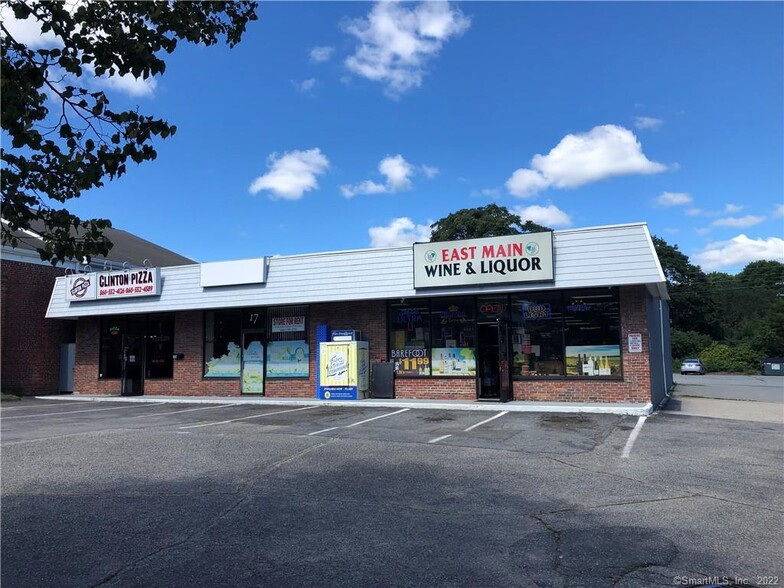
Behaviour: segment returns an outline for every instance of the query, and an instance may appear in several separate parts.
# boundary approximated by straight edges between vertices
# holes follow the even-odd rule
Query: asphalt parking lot
[[[25,400],[0,407],[2,446],[2,552],[0,579],[3,586],[512,586],[637,587],[711,584],[765,586],[784,583],[784,474],[784,427],[780,424],[711,419],[658,413],[645,419],[608,415],[518,413],[321,406],[313,407],[105,403]]]

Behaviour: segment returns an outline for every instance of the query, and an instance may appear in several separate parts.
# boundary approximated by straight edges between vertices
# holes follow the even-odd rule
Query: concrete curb
[[[56,396],[36,396],[37,399],[52,400],[69,400],[93,402],[166,403],[175,404],[221,404],[285,406],[335,406],[358,407],[397,408],[498,412],[575,413],[608,414],[638,416],[647,416],[653,412],[653,404],[621,404],[538,402],[515,401],[506,403],[497,403],[448,401],[364,399],[353,401],[306,399],[296,399],[246,398],[143,396],[134,397],[79,395],[60,395]]]

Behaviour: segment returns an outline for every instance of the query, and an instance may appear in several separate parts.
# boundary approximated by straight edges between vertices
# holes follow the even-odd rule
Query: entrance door
[[[122,336],[122,344],[123,350],[121,370],[121,395],[126,396],[142,395],[144,384],[144,337],[141,335],[131,335],[127,334]]]
[[[477,371],[477,400],[491,400],[496,401],[500,400],[499,359],[499,348],[498,323],[481,323],[477,325],[478,336]]]
[[[264,343],[265,334],[263,330],[246,331],[242,334],[241,391],[244,394],[264,394],[264,388],[265,356]]]
[[[477,324],[478,336],[477,399],[482,400],[508,402],[512,396],[511,373],[510,330],[507,321],[499,321],[492,323]]]

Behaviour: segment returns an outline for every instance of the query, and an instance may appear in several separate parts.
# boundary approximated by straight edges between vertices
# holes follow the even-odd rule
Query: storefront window
[[[110,316],[101,318],[100,350],[99,365],[99,378],[104,379],[120,379],[122,370],[122,346],[123,338],[126,328],[126,319],[122,316],[116,317]]]
[[[412,304],[402,303],[390,305],[389,329],[390,333],[390,356],[394,364],[395,375],[398,377],[427,376],[431,374],[430,365],[431,361],[430,348],[430,310],[428,301],[422,301]]]
[[[309,356],[307,306],[292,306],[288,307],[269,308],[267,312],[268,321],[267,326],[268,340],[267,351],[266,374],[267,378],[286,378],[309,377]]]
[[[436,299],[432,302],[431,311],[433,335],[431,357],[431,376],[476,376],[475,319],[475,305],[473,297]]]
[[[147,329],[146,362],[146,378],[173,378],[174,328],[174,315],[152,315],[148,318]]]
[[[617,290],[608,288],[566,292],[564,299],[565,349],[566,361],[566,375],[574,377],[621,376],[620,335],[620,310]]]
[[[220,310],[206,312],[205,319],[205,334],[204,355],[205,361],[204,378],[239,378],[241,370],[240,360],[241,356],[241,330],[243,314],[238,310]]]
[[[541,294],[528,294],[513,297],[513,328],[512,333],[513,375],[527,377],[547,377],[564,376],[563,318],[562,297],[560,293],[545,293]]]
[[[124,352],[128,361],[145,369],[144,376],[149,379],[173,377],[173,364],[174,316],[170,314],[159,314],[155,315],[133,315],[102,317],[101,322],[101,330],[99,368],[99,379],[116,379],[122,377],[122,364]]]

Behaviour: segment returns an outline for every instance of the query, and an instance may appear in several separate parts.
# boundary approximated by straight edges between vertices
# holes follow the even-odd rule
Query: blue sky
[[[777,2],[619,3],[446,3],[274,2],[261,5],[241,44],[234,48],[181,45],[167,60],[167,73],[153,81],[105,80],[112,103],[162,116],[179,127],[175,137],[158,143],[158,160],[131,169],[127,175],[69,205],[77,215],[109,217],[114,225],[200,261],[206,261],[406,244],[427,238],[427,225],[457,209],[496,203],[555,229],[646,221],[652,233],[674,243],[704,269],[735,272],[754,259],[784,259],[783,179],[784,4]]]

